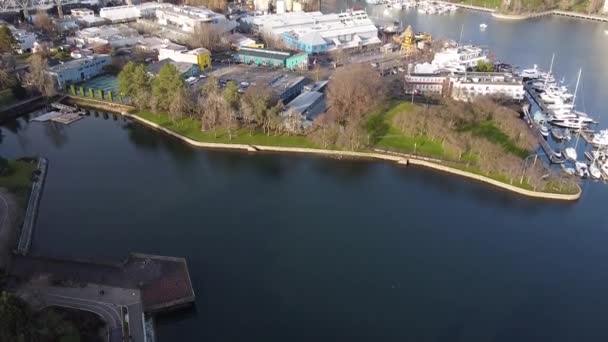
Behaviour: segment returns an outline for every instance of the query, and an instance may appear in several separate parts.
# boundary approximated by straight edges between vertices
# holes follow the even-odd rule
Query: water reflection
[[[66,125],[58,123],[52,121],[48,121],[41,124],[45,125],[44,126],[44,130],[45,134],[49,137],[49,142],[58,149],[61,149],[68,141],[68,134],[66,129]]]

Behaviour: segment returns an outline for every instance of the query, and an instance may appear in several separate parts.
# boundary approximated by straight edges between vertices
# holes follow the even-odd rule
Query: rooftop
[[[238,50],[238,54],[257,57],[277,59],[285,59],[293,55],[293,53],[289,51],[284,51],[264,49],[252,48],[242,47]]]
[[[72,60],[50,67],[49,71],[57,73],[79,67],[84,64],[91,63],[100,58],[109,58],[110,56],[106,54],[92,54],[94,55],[89,55],[81,58]]]
[[[175,66],[181,75],[182,74],[183,74],[190,70],[195,64],[191,63],[181,62],[176,62],[170,59],[164,59],[162,60],[152,64],[148,65],[146,69],[149,73],[156,75],[160,72],[160,70],[163,66],[167,64],[171,64]]]
[[[137,46],[148,50],[158,50],[162,48],[167,49],[171,49],[176,51],[188,49],[184,46],[174,43],[167,39],[163,39],[156,37],[147,37],[140,39],[140,40]]]

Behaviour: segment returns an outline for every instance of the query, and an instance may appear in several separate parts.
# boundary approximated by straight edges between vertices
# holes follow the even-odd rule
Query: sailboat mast
[[[544,89],[548,88],[547,87],[548,81],[549,78],[552,73],[552,69],[554,61],[555,56],[555,52],[552,56],[549,72],[548,72],[545,80]]]
[[[577,81],[574,94],[572,103],[574,109],[575,100],[576,102],[577,94],[578,90],[581,76],[582,71],[582,67],[580,70],[579,68],[578,78],[577,76]]]
[[[458,46],[461,46],[462,36],[463,36],[464,24],[463,25],[462,23],[461,28],[459,39]]]

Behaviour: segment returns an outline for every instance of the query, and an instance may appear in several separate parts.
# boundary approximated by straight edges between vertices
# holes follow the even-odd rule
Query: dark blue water
[[[576,203],[543,202],[511,195],[473,182],[436,173],[379,162],[333,160],[313,157],[215,152],[194,149],[145,128],[111,117],[88,117],[67,127],[20,121],[21,127],[2,128],[1,153],[10,156],[41,154],[51,161],[33,244],[34,253],[57,256],[120,259],[132,251],[187,257],[197,297],[196,310],[158,319],[159,341],[373,341],[600,341],[608,338],[608,263],[608,229],[602,209],[608,198],[608,187],[600,184],[586,184],[584,197]]]
[[[336,160],[306,156],[231,153],[197,150],[120,118],[90,116],[67,127],[17,121],[1,128],[0,154],[9,157],[38,154],[51,160],[33,243],[33,253],[57,256],[120,259],[132,251],[187,257],[197,297],[196,310],[158,319],[159,341],[607,341],[608,337],[608,227],[604,210],[608,199],[608,185],[585,182],[583,199],[574,203],[536,201],[499,191],[477,183],[424,170],[377,162]],[[600,24],[551,17],[521,24],[498,23],[483,15],[463,13],[450,17],[408,17],[418,29],[457,38],[461,23],[465,23],[465,36],[491,46],[497,55],[521,65],[549,62],[551,53],[557,52],[557,72],[574,76],[579,66],[584,67],[583,86],[587,111],[600,113],[606,108],[605,61],[606,40],[600,40]],[[482,20],[491,25],[484,34],[474,30]]]

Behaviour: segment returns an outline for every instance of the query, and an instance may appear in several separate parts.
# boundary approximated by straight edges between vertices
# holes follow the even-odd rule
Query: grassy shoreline
[[[218,130],[217,138],[214,138],[214,132],[200,132],[200,124],[198,120],[187,118],[181,120],[184,122],[174,122],[165,115],[143,111],[130,114],[137,117],[153,123],[163,128],[195,141],[205,143],[226,144],[228,148],[232,144],[259,146],[309,149],[310,153],[332,152],[341,152],[333,149],[325,149],[317,146],[305,137],[301,136],[267,135],[256,132],[251,133],[247,130],[236,130],[237,136],[230,141],[226,132]],[[438,164],[494,180],[509,186],[539,193],[562,195],[576,195],[580,192],[579,188],[550,189],[536,190],[525,182],[509,181],[509,177],[498,174],[488,174],[475,167],[463,163],[451,162],[445,159],[446,155],[442,153],[437,153],[432,155],[438,159]],[[438,143],[418,138],[405,138],[417,142],[423,141],[428,143],[432,150],[436,150]],[[413,152],[405,149],[394,152],[406,154]],[[362,151],[361,155],[376,153],[371,150]],[[386,111],[389,118],[397,111]],[[418,158],[419,156],[406,155],[410,158]],[[381,143],[373,147],[383,147]],[[417,151],[422,153],[426,148]],[[388,156],[390,154],[382,153]]]

